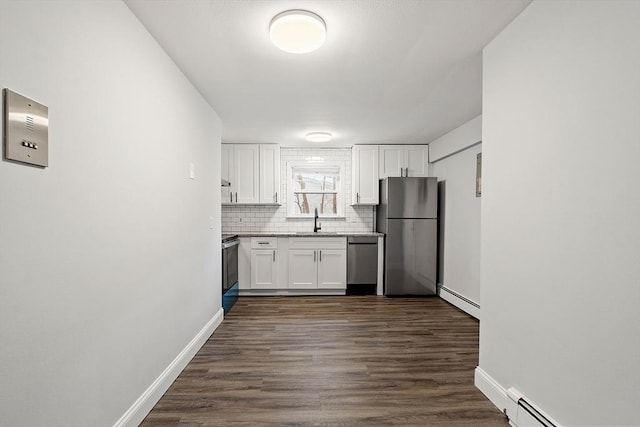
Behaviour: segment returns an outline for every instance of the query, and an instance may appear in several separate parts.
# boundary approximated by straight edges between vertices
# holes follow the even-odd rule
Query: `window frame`
[[[344,186],[345,188],[345,162],[341,161],[320,161],[314,160],[312,161],[293,161],[287,162],[287,199],[287,218],[314,218],[314,212],[312,211],[307,214],[297,213],[296,205],[294,201],[297,194],[336,194],[336,214],[330,214],[318,212],[320,218],[346,218],[346,204]],[[294,191],[295,185],[294,186],[293,173],[298,168],[312,170],[314,167],[318,169],[335,167],[338,168],[338,174],[337,190]]]

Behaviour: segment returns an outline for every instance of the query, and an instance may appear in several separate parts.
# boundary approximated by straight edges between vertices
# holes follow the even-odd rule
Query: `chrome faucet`
[[[314,225],[314,233],[319,231],[320,229],[321,231],[321,225],[318,221],[319,216],[318,215],[318,210],[319,209],[315,208]]]

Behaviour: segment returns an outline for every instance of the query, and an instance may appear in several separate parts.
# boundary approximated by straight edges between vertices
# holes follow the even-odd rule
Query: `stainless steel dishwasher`
[[[377,285],[378,255],[378,238],[374,236],[349,236],[347,239],[347,294],[375,294]]]

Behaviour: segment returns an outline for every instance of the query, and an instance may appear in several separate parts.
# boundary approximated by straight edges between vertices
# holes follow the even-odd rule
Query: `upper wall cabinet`
[[[260,204],[278,204],[281,197],[280,190],[280,149],[279,145],[273,144],[261,144],[259,150],[259,159],[260,165],[259,182]]]
[[[233,202],[233,185],[236,181],[232,179],[232,173],[235,169],[233,164],[234,158],[234,145],[228,144],[221,144],[221,179],[229,182],[231,186],[221,188],[221,200],[222,204],[229,204]]]
[[[379,175],[378,171],[379,157],[379,152],[378,145],[355,145],[352,150],[352,205],[374,205],[379,203]]]
[[[428,145],[379,145],[379,179],[390,177],[428,177]]]
[[[280,154],[278,145],[272,144],[222,144],[221,153],[221,172],[222,178],[230,182],[230,187],[222,187],[222,204],[273,204],[277,203],[280,182],[279,177]]]

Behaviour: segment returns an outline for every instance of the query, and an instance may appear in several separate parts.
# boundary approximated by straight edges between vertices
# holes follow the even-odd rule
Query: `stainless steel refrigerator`
[[[380,203],[377,208],[377,230],[385,235],[384,294],[390,296],[413,295],[436,295],[437,235],[437,178],[407,177],[389,177],[380,182]]]

